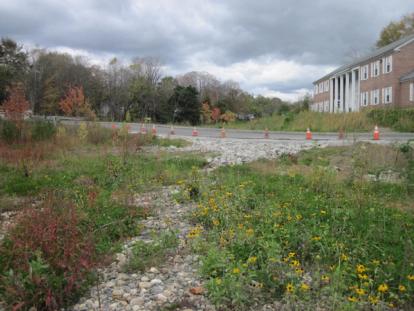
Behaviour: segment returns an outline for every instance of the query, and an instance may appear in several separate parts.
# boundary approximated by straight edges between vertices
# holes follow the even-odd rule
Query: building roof
[[[351,63],[349,63],[340,67],[319,79],[313,82],[315,83],[319,82],[339,73],[347,71],[369,60],[383,55],[395,50],[401,46],[409,43],[414,40],[414,34],[402,38],[384,47],[375,50],[364,56],[357,59]]]
[[[404,82],[409,80],[413,80],[414,78],[414,70],[405,75],[400,78],[400,82]]]

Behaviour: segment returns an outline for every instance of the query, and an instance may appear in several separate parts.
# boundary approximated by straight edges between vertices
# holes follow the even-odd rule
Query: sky
[[[342,64],[373,49],[381,29],[389,23],[414,10],[414,0],[213,0],[0,0],[0,37],[8,36],[27,47],[42,47],[54,50],[83,55],[93,63],[104,65],[113,57],[127,61],[135,57],[158,57],[163,65],[163,75],[177,75],[192,71],[207,71],[222,81],[229,80],[237,81],[243,89],[255,95],[276,96],[286,100],[296,100],[312,89],[312,82]]]

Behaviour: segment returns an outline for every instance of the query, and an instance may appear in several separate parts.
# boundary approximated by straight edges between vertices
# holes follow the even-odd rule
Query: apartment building
[[[414,34],[401,39],[385,47],[378,49],[367,55],[349,64],[344,65],[325,76],[314,82],[314,91],[313,102],[309,108],[314,111],[336,113],[358,111],[365,108],[372,107],[406,107],[410,106],[414,107]]]

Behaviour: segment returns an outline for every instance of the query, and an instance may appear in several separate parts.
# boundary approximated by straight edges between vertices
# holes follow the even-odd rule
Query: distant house
[[[388,106],[401,107],[414,106],[414,34],[403,38],[389,45],[379,49],[349,64],[343,66],[314,82],[314,91],[313,102],[310,106],[310,110],[322,112],[345,112],[358,111],[367,107],[390,107]]]

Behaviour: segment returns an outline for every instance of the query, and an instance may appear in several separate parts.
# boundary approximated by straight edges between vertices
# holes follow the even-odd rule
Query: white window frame
[[[323,93],[324,91],[324,85],[322,81],[320,84],[319,82],[319,93]]]
[[[378,60],[379,61],[375,61],[371,63],[371,78],[378,77],[380,74],[380,61]]]
[[[329,90],[329,80],[328,80],[324,82],[324,88],[325,92],[328,92]]]
[[[380,101],[379,100],[379,89],[376,89],[371,91],[371,100],[370,104],[373,105],[378,105]]]
[[[368,80],[369,76],[369,68],[368,64],[361,67],[361,80]]]
[[[383,74],[386,74],[392,72],[392,55],[383,58],[383,66],[382,71],[383,69]]]
[[[318,95],[318,85],[316,84],[314,88],[314,91],[315,95]]]
[[[382,92],[383,98],[382,102],[385,104],[391,104],[393,100],[393,92],[392,87],[385,87],[387,88],[383,88]]]
[[[409,99],[411,102],[414,101],[414,82],[411,82],[409,85]]]
[[[369,105],[369,92],[361,92],[361,106],[364,106],[365,107]]]

